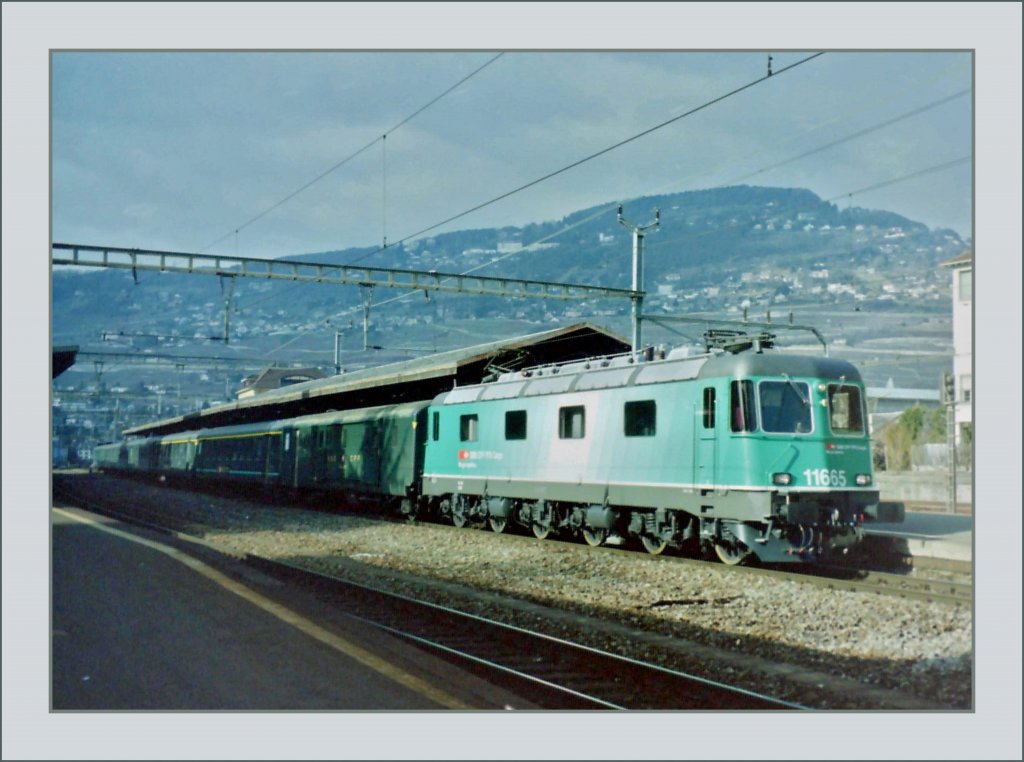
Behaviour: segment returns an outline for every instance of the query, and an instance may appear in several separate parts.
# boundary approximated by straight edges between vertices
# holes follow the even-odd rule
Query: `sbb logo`
[[[458,456],[459,460],[466,460],[470,458],[470,452],[464,449],[459,451]]]

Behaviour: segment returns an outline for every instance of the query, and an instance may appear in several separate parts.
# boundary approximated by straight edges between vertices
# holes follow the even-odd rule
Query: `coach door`
[[[298,445],[297,440],[299,433],[294,429],[289,427],[284,429],[280,437],[281,458],[280,463],[280,483],[289,486],[297,486],[297,461]]]
[[[379,480],[379,467],[380,455],[377,450],[376,421],[361,421],[344,426],[344,479],[357,489],[371,488],[375,490]]]
[[[699,487],[712,488],[716,485],[717,430],[718,422],[717,407],[718,409],[717,392],[715,386],[706,386],[701,389],[701,400],[696,412],[694,425],[695,429],[695,463],[694,472],[695,482]]]

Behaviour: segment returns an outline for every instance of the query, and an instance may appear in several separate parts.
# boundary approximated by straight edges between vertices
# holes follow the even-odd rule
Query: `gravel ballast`
[[[972,610],[968,607],[820,588],[799,582],[779,580],[711,564],[693,564],[612,548],[589,548],[583,543],[502,535],[427,523],[408,524],[349,513],[341,514],[258,502],[94,474],[56,475],[54,481],[88,500],[161,511],[199,537],[230,552],[259,556],[390,588],[505,621],[537,628],[637,658],[650,659],[819,708],[878,709],[969,709],[972,705]]]

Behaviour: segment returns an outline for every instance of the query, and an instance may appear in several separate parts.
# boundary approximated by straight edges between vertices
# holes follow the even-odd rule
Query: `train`
[[[855,366],[842,359],[780,352],[768,335],[739,339],[699,354],[683,348],[662,351],[656,356],[628,353],[503,372],[480,383],[456,387],[428,400],[306,415],[287,419],[128,439],[95,448],[95,467],[109,472],[146,474],[191,483],[236,483],[255,490],[322,493],[321,505],[361,499],[410,519],[430,518],[501,533],[514,528],[543,539],[553,535],[583,539],[589,546],[633,541],[655,555],[667,549],[716,557],[724,563],[813,563],[847,553],[863,540],[865,523],[904,521],[903,504],[881,501],[874,477],[864,384]]]

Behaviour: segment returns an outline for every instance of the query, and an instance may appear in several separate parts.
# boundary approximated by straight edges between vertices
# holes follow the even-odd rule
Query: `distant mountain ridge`
[[[662,291],[668,308],[674,295],[702,294],[688,307],[717,308],[712,290],[729,282],[731,290],[774,273],[818,273],[831,270],[836,282],[870,281],[875,290],[861,289],[878,297],[885,284],[921,274],[934,274],[938,263],[963,251],[968,245],[952,230],[934,230],[890,211],[856,208],[841,209],[806,189],[739,186],[646,196],[624,201],[624,216],[642,224],[651,221],[654,207],[660,209],[661,228],[646,235],[645,286],[652,299]],[[629,287],[632,237],[617,221],[615,202],[570,213],[561,219],[515,227],[457,230],[378,250],[372,247],[310,253],[283,258],[306,262],[349,263],[357,259],[366,266],[458,272],[477,267],[482,275]],[[224,286],[218,279],[169,274],[139,273],[137,283],[127,271],[83,273],[54,271],[52,282],[54,341],[60,344],[94,342],[102,331],[122,330],[121,326],[144,325],[154,333],[194,337],[221,332]],[[359,303],[358,289],[239,279],[235,288],[235,311],[247,318],[250,331],[286,330]],[[471,318],[503,313],[512,302],[444,298],[448,317]],[[572,305],[550,303],[517,311],[521,317],[568,314]],[[804,283],[788,280],[772,292],[785,297],[801,290]]]

